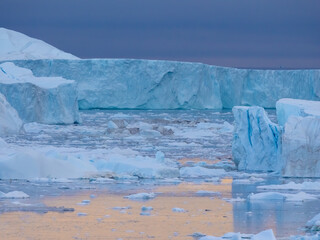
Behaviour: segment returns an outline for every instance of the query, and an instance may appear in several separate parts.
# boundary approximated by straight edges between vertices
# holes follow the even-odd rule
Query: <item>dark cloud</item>
[[[198,61],[218,65],[246,67],[320,68],[320,0],[264,0],[260,1],[252,0],[115,0],[47,0],[2,0],[2,6],[6,6],[0,16],[0,24],[4,27],[19,31],[43,40],[61,49],[83,58],[99,57],[165,59],[188,61]]]

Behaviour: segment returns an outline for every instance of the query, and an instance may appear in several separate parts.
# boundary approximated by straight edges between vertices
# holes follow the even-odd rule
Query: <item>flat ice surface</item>
[[[303,117],[310,116],[314,116],[318,118],[320,118],[320,101],[310,101],[298,99],[293,99],[285,98],[278,101],[277,100],[276,106],[278,122],[281,126],[284,126],[290,116],[299,116]]]
[[[24,34],[11,30],[3,28],[0,28],[0,60],[5,60],[28,59],[78,59],[78,58],[68,53],[66,53],[38,39],[32,38]]]
[[[282,98],[294,98],[320,101],[320,70],[262,70],[229,68],[207,65],[199,63],[192,63],[165,61],[122,59],[94,59],[72,60],[57,60],[38,60],[14,61],[17,65],[31,69],[38,76],[59,76],[77,81],[79,88],[79,105],[81,109],[101,108],[150,109],[172,109],[176,108],[189,109],[204,109],[231,108],[238,105],[254,105],[269,108],[275,108],[276,102]]]
[[[0,64],[0,91],[6,98],[12,107],[16,109],[21,119],[25,122],[37,122],[51,124],[69,124],[80,121],[78,110],[78,99],[76,85],[74,81],[65,79],[61,77],[35,77],[31,70],[19,67],[9,62]]]

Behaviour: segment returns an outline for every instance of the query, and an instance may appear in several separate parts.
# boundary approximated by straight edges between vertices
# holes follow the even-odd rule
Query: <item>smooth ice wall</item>
[[[13,62],[17,65],[31,69],[36,76],[59,76],[77,81],[79,94],[79,105],[81,109],[102,108],[111,109],[115,108],[132,109],[210,109],[231,108],[238,105],[256,105],[266,108],[275,108],[276,101],[282,98],[294,98],[310,100],[320,100],[320,70],[262,70],[229,68],[214,66],[198,63],[192,63],[168,61],[146,60],[112,59],[51,60],[17,60]]]

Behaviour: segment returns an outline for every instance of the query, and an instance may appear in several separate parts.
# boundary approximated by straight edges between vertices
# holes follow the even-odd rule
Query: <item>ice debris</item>
[[[319,196],[310,194],[303,192],[301,192],[293,194],[286,193],[270,192],[263,192],[261,193],[257,193],[255,194],[251,193],[248,197],[247,199],[250,201],[267,200],[287,201],[296,202],[301,202],[311,200],[317,200]]]
[[[0,199],[20,199],[29,198],[29,195],[21,191],[14,191],[6,193],[0,191]]]
[[[316,231],[316,232],[320,231],[320,213],[319,213],[306,223],[306,228],[311,231]]]
[[[138,194],[134,194],[123,197],[126,198],[130,200],[143,201],[149,200],[154,198],[157,196],[153,193],[136,193]]]
[[[254,235],[243,234],[237,233],[228,233],[221,237],[207,236],[205,236],[198,239],[200,240],[223,240],[225,239],[240,240],[248,239],[253,240],[276,240],[272,230],[270,229],[268,230],[266,230]]]
[[[188,212],[184,209],[182,208],[178,208],[176,207],[171,209],[173,210],[171,211],[176,212],[183,213]]]

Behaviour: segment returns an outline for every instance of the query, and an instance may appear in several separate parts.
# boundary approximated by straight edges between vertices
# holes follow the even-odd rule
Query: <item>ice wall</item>
[[[318,118],[320,118],[320,101],[310,101],[298,99],[290,99],[284,98],[286,99],[281,99],[276,103],[276,107],[278,123],[282,126],[284,126],[290,116],[299,116],[303,117],[310,116],[314,116]]]
[[[260,107],[235,107],[232,109],[235,119],[235,125],[233,142],[232,147],[233,160],[237,165],[239,170],[256,171],[280,171],[282,167],[281,162],[279,159],[279,155],[281,150],[281,135],[282,129],[277,125],[270,121],[264,109]]]
[[[23,123],[19,117],[17,112],[7,101],[5,97],[1,94],[0,95],[0,136],[7,136],[13,134],[17,134],[21,131],[23,127]]]
[[[80,117],[78,111],[77,92],[76,82],[68,80],[59,77],[34,77],[31,71],[28,69],[17,67],[13,63],[0,63],[0,91],[5,97],[12,107],[16,109],[21,119],[25,122],[37,122],[49,124],[69,124],[80,121]]]
[[[275,108],[276,101],[282,98],[296,98],[310,100],[320,100],[320,70],[263,70],[241,69],[212,66],[199,63],[192,63],[165,61],[143,60],[113,59],[55,60],[43,60],[13,61],[19,66],[31,69],[36,76],[61,76],[67,79],[72,79],[78,82],[79,90],[79,105],[81,109],[98,108],[129,108],[152,109],[171,109],[175,108],[188,109],[208,109],[231,108],[237,105],[256,105],[267,108]]]
[[[282,137],[282,154],[281,158],[284,163],[283,175],[289,177],[320,177],[320,118],[312,116],[305,117],[301,117],[291,116],[288,120],[285,125],[285,129],[284,133]]]
[[[72,79],[77,81],[79,94],[79,107],[82,109],[101,108],[162,109],[218,109],[222,108],[219,83],[215,78],[213,69],[209,65],[199,64],[163,61],[141,60],[132,60],[92,59],[90,60],[53,60],[21,61],[15,62],[17,65],[26,67],[30,69],[38,76],[61,76],[67,79]]]

